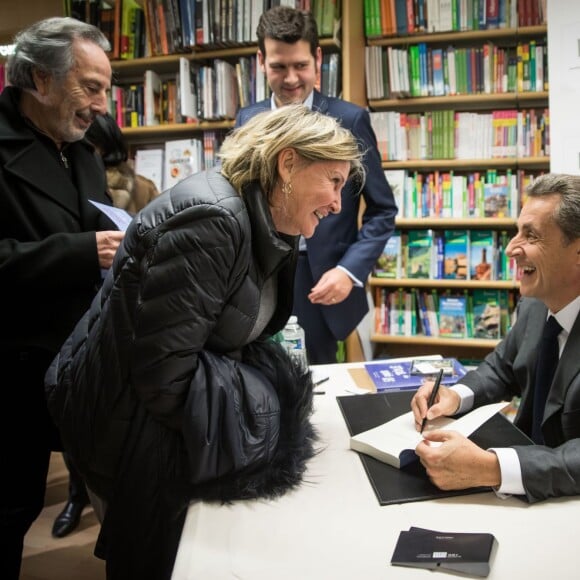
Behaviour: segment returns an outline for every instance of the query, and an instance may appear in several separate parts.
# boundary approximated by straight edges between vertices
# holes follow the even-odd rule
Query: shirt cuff
[[[459,394],[461,400],[460,405],[456,413],[457,414],[461,414],[471,410],[473,408],[474,400],[474,393],[470,388],[465,385],[457,383],[449,388]]]
[[[355,286],[358,287],[363,287],[364,285],[361,281],[356,278],[352,273],[342,266],[341,265],[337,265],[336,267],[348,275],[351,280],[353,280]]]
[[[491,448],[487,450],[494,452],[497,456],[500,468],[501,478],[501,483],[499,487],[493,489],[499,497],[506,497],[509,495],[525,495],[521,472],[521,467],[517,453],[513,448]]]

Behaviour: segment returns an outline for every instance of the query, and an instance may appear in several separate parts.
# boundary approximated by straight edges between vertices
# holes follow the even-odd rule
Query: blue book
[[[442,295],[439,300],[439,325],[440,337],[445,338],[467,338],[467,299],[465,295]]]
[[[378,392],[379,391],[386,391],[414,390],[422,385],[426,377],[430,377],[437,373],[438,369],[435,366],[433,375],[428,373],[422,374],[415,371],[412,373],[413,360],[405,361],[393,362],[385,361],[369,363],[365,364],[365,369],[371,378]],[[441,359],[444,361],[452,361],[453,365],[453,374],[444,374],[441,384],[448,385],[452,385],[459,381],[466,373],[467,369],[456,359]],[[428,360],[423,359],[424,363],[440,364],[441,360]]]

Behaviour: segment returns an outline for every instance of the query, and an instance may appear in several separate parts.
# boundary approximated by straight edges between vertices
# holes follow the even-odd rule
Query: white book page
[[[371,455],[398,468],[398,456],[406,449],[414,450],[423,438],[422,434],[415,430],[414,416],[412,412],[408,412],[384,424],[351,437],[351,448]],[[507,401],[480,407],[464,415],[458,419],[454,419],[447,417],[442,417],[429,421],[424,432],[439,429],[456,431],[467,437],[479,427],[508,404]],[[373,449],[378,451],[379,455],[372,453]],[[393,457],[393,461],[389,460],[389,456]]]

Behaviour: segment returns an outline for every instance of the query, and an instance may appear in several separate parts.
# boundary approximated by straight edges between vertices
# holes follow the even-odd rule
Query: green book
[[[445,279],[459,279],[466,280],[468,276],[469,238],[469,230],[446,230],[444,234],[444,270],[443,275]]]
[[[431,278],[431,264],[433,240],[432,231],[428,229],[426,230],[409,230],[408,235],[407,249],[406,276],[409,278]]]

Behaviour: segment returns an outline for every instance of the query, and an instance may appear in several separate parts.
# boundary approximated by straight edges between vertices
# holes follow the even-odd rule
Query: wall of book
[[[395,194],[399,210],[396,234],[388,243],[369,281],[375,304],[375,320],[373,338],[377,353],[390,355],[434,352],[467,358],[482,358],[508,330],[518,293],[517,273],[505,250],[525,198],[525,188],[538,175],[549,170],[550,138],[545,0],[365,0],[364,8],[366,92],[385,172]]]
[[[281,4],[312,11],[317,19],[324,53],[318,88],[325,94],[336,97],[341,93],[340,46],[340,28],[343,0],[199,0],[195,1],[167,0],[72,0],[69,9],[71,15],[99,26],[109,38],[112,48],[110,55],[114,73],[109,108],[130,144],[137,171],[152,179],[164,189],[191,173],[213,166],[216,161],[216,154],[239,108],[267,98],[269,91],[256,57],[256,27],[263,10]]]

